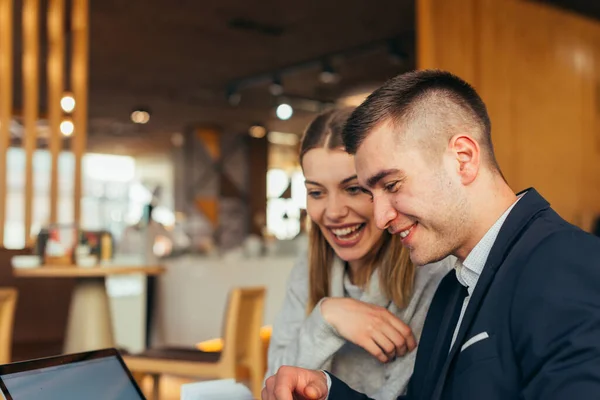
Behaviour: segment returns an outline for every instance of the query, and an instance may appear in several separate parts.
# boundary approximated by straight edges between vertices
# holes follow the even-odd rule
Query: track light
[[[408,58],[407,53],[403,51],[397,41],[391,39],[388,43],[388,51],[391,63],[393,64],[398,65],[405,63]]]
[[[265,127],[259,124],[254,124],[249,128],[249,132],[248,132],[250,136],[258,139],[262,138],[266,136],[267,131]]]
[[[323,61],[323,68],[319,75],[319,79],[322,83],[327,84],[332,84],[337,82],[341,79],[338,73],[336,73],[329,61]]]
[[[274,96],[279,96],[284,93],[282,92],[284,91],[280,76],[276,74],[273,78],[272,82],[269,86],[269,92]]]
[[[277,107],[276,112],[277,117],[281,120],[287,120],[291,118],[293,114],[293,109],[290,105],[286,103],[282,103]]]
[[[237,90],[237,88],[231,86],[227,89],[226,93],[226,97],[227,101],[231,106],[238,106],[241,100],[241,95]]]
[[[150,113],[147,109],[139,108],[141,109],[134,110],[131,115],[131,119],[133,123],[140,124],[145,124],[149,122],[150,118]]]

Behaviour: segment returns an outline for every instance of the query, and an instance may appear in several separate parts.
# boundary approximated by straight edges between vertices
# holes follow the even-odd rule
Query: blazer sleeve
[[[533,250],[516,285],[511,312],[511,328],[513,333],[515,353],[520,363],[522,384],[521,398],[525,400],[542,399],[548,400],[597,398],[600,392],[600,241],[590,235],[574,230],[552,234]]]
[[[306,310],[308,302],[308,268],[306,255],[299,258],[289,277],[283,307],[275,319],[268,352],[268,367],[266,377],[274,375],[281,366],[288,365],[311,369],[322,369],[330,358],[344,345],[345,341],[324,319],[320,311],[320,301],[307,317]]]
[[[346,384],[332,374],[327,371],[325,371],[329,376],[331,380],[331,385],[329,393],[327,400],[373,400],[364,394],[356,391],[352,389]],[[408,395],[402,395],[398,397],[397,396],[397,400],[409,400]],[[409,392],[410,390],[410,383],[409,385]]]
[[[329,393],[327,400],[373,400],[364,394],[356,391],[352,389],[346,384],[332,374],[327,371],[325,372],[330,376],[331,380],[331,385]]]

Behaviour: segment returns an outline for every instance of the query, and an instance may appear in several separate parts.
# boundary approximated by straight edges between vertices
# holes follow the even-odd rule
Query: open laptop
[[[146,400],[116,349],[111,349],[100,350],[0,365],[0,389],[5,400],[74,400],[78,399],[95,400]]]

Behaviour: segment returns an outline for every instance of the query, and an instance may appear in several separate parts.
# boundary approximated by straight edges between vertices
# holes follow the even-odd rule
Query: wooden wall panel
[[[418,12],[428,15],[418,15],[418,49],[424,53],[419,58],[419,68],[439,68],[452,71],[475,85],[487,104],[492,120],[494,144],[499,163],[513,189],[520,190],[533,185],[549,200],[557,211],[567,219],[584,226],[584,217],[600,212],[600,165],[598,86],[600,63],[600,24],[554,8],[518,0],[419,0]]]
[[[74,167],[73,212],[75,225],[81,222],[81,204],[83,188],[82,159],[86,151],[87,143],[88,80],[89,46],[89,0],[74,0],[72,4],[71,20],[72,36],[71,79],[71,86],[76,103],[73,113],[74,133],[72,143],[72,149],[75,163]]]
[[[495,18],[481,24],[481,41],[486,44],[480,46],[480,57],[484,60],[491,60],[495,62],[480,62],[479,80],[474,83],[481,95],[485,97],[489,113],[492,119],[492,135],[497,159],[501,166],[504,176],[514,189],[520,167],[517,146],[517,137],[512,118],[507,117],[511,112],[514,102],[515,90],[511,84],[512,59],[505,55],[510,53],[516,34],[514,26],[511,22],[513,15],[504,7],[499,7],[495,1],[481,0],[480,12],[486,14],[496,14]],[[493,94],[492,100],[489,94]]]
[[[417,44],[417,57],[419,65],[429,65],[434,66],[443,64],[445,69],[459,75],[472,82],[476,80],[476,34],[475,30],[477,26],[476,15],[478,0],[461,0],[462,5],[459,9],[452,1],[436,0],[419,0],[417,8],[417,20],[419,24],[425,24],[425,26],[419,26],[419,37],[425,36],[429,40],[419,40]]]
[[[40,80],[39,71],[40,51],[39,47],[40,37],[40,0],[23,0],[23,61],[22,65],[23,71],[23,109],[24,131],[23,145],[25,152],[25,182],[24,205],[25,216],[24,221],[24,239],[25,247],[31,247],[33,243],[31,232],[33,213],[34,184],[33,179],[33,155],[36,147],[37,137],[37,122],[39,115],[39,84]]]
[[[6,163],[7,151],[10,140],[10,123],[12,118],[13,98],[13,23],[12,18],[14,5],[12,0],[0,0],[0,247],[4,242],[4,237],[6,210],[7,167]]]
[[[48,42],[47,70],[48,98],[49,147],[51,158],[50,201],[50,223],[54,224],[58,222],[58,204],[59,182],[58,160],[62,145],[62,135],[60,131],[60,126],[62,118],[62,112],[60,103],[64,90],[65,58],[65,34],[64,30],[65,22],[65,0],[49,0],[47,16]]]

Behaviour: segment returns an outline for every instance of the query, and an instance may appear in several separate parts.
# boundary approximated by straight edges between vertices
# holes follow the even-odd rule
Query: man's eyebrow
[[[381,180],[390,175],[393,174],[401,172],[400,170],[396,169],[387,169],[389,170],[385,170],[381,171],[367,179],[367,187],[372,188],[376,186]]]

